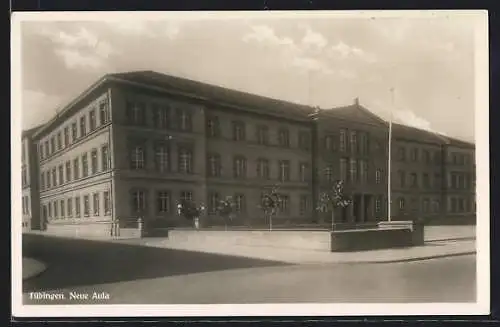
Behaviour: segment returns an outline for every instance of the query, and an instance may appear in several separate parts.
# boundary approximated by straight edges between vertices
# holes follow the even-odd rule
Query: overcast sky
[[[391,105],[390,86],[396,88],[394,120],[471,141],[474,137],[474,53],[473,20],[465,16],[457,16],[418,18],[347,18],[305,14],[283,18],[264,13],[261,17],[209,19],[168,15],[164,19],[144,20],[138,15],[134,18],[93,21],[31,21],[22,23],[21,36],[22,93],[23,97],[22,128],[28,128],[48,120],[61,107],[106,73],[139,70],[151,70],[202,81],[275,98],[327,108],[352,103],[354,98],[359,97],[360,103],[382,117],[387,117]]]

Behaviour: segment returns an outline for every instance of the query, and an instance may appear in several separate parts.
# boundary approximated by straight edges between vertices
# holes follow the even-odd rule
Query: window
[[[128,123],[132,125],[136,125],[140,126],[145,125],[146,121],[146,117],[145,106],[143,103],[139,103],[130,101],[127,101],[126,108]]]
[[[211,215],[213,215],[217,213],[217,209],[219,204],[219,194],[216,192],[210,192],[209,194],[208,209],[208,213]]]
[[[358,181],[357,163],[356,159],[351,159],[350,162],[350,173],[349,171],[350,177],[350,181],[355,183],[356,182]]]
[[[380,184],[381,183],[382,173],[381,169],[376,169],[375,174],[375,180],[376,184]]]
[[[91,170],[92,174],[96,174],[98,170],[98,162],[97,149],[93,149],[91,152]]]
[[[233,140],[236,141],[244,141],[246,138],[245,124],[243,122],[239,121],[234,121],[233,124]]]
[[[47,189],[50,189],[51,187],[51,172],[49,169],[46,173],[46,181]]]
[[[310,136],[309,132],[305,131],[300,131],[299,134],[299,148],[306,151],[310,150],[310,145],[311,139],[310,141]]]
[[[82,177],[84,178],[88,176],[88,156],[86,152],[85,154],[83,154],[81,158],[82,162]]]
[[[73,174],[74,180],[76,180],[80,178],[79,173],[79,162],[78,158],[73,160]]]
[[[289,196],[287,195],[280,194],[279,196],[279,200],[278,209],[281,214],[285,214],[289,213]]]
[[[246,160],[244,157],[240,156],[236,156],[235,158],[234,156],[234,163],[233,170],[235,179],[236,178],[245,178],[246,176]]]
[[[241,213],[245,212],[246,208],[245,201],[245,196],[242,194],[235,194],[234,199],[234,204],[235,210],[237,213]]]
[[[55,166],[52,170],[52,183],[55,188],[57,185],[57,174]]]
[[[100,120],[100,124],[103,125],[109,122],[109,112],[108,105],[107,101],[102,101],[99,105]]]
[[[109,215],[111,212],[111,208],[110,195],[109,191],[104,191],[103,194],[104,209],[104,213],[105,215]]]
[[[217,116],[212,116],[207,118],[207,136],[210,137],[219,137],[220,135],[220,125],[219,120]]]
[[[399,147],[398,150],[398,160],[401,161],[405,161],[406,159],[406,149],[403,147]]]
[[[399,198],[398,203],[399,201],[399,207],[400,211],[403,211],[405,208],[405,199],[403,198]]]
[[[57,219],[59,217],[58,212],[58,208],[57,201],[55,201],[51,204],[53,205],[54,217],[55,218]]]
[[[62,148],[62,136],[61,132],[58,132],[57,135],[57,150],[61,150]]]
[[[94,109],[91,109],[89,113],[89,125],[90,131],[91,131],[95,130],[97,126],[96,117],[96,113]]]
[[[192,173],[193,160],[193,156],[192,149],[189,147],[181,147],[179,150],[179,172],[183,173],[188,174]]]
[[[41,190],[44,190],[45,188],[45,174],[43,171],[40,176],[40,186]]]
[[[170,206],[170,193],[167,191],[160,191],[158,192],[157,193],[157,206],[156,210],[158,214],[166,214],[170,212],[171,211]]]
[[[83,115],[80,119],[80,137],[84,137],[86,134],[86,117],[84,116]]]
[[[422,177],[422,181],[423,185],[425,188],[429,188],[430,187],[430,183],[429,174],[427,173],[423,173]]]
[[[309,196],[307,195],[300,195],[300,199],[299,210],[300,215],[303,216],[309,213]]]
[[[170,158],[169,160],[170,154],[169,156],[170,151],[168,145],[162,142],[157,142],[155,145],[155,166],[157,171],[164,172],[169,171],[170,167]]]
[[[67,147],[70,145],[69,132],[69,127],[65,127],[64,130],[64,146]]]
[[[39,146],[40,159],[44,159],[44,148],[43,143],[40,143]]]
[[[64,169],[63,165],[59,165],[58,170],[59,168],[59,185],[65,184],[64,183]]]
[[[65,202],[64,200],[60,200],[60,208],[61,218],[63,218],[64,217],[66,213],[65,206]]]
[[[212,177],[216,177],[220,176],[221,172],[221,168],[220,155],[216,154],[209,154],[208,159],[208,175]]]
[[[422,209],[423,213],[428,213],[429,211],[429,199],[423,199],[422,204]]]
[[[382,205],[382,201],[381,196],[377,196],[375,199],[375,211],[378,215],[379,214],[381,213]]]
[[[464,199],[463,198],[459,198],[458,201],[458,211],[462,213],[465,211]]]
[[[358,151],[357,133],[356,131],[351,131],[350,136],[350,145],[351,153],[357,153]]]
[[[50,140],[51,144],[51,151],[50,151],[52,155],[55,151],[56,153],[56,143],[55,138],[53,135]]]
[[[299,179],[301,182],[305,182],[309,179],[308,172],[308,164],[306,163],[299,163]]]
[[[436,151],[435,153],[434,151],[434,163],[437,164],[441,164],[442,158],[440,151]]]
[[[106,171],[108,170],[110,166],[109,149],[107,144],[106,144],[101,147],[101,153],[102,167],[102,171]]]
[[[73,199],[72,198],[68,198],[66,201],[67,215],[66,213],[67,217],[71,217],[73,216],[72,201]]]
[[[188,191],[182,191],[180,195],[181,200],[186,201],[192,201],[193,197],[193,196],[192,192]]]
[[[74,124],[73,122],[71,126],[72,132],[72,142],[75,142],[78,138],[78,133],[77,124],[75,121]]]
[[[44,146],[45,153],[45,157],[48,157],[51,153],[49,146],[49,142],[47,141],[45,141]]]
[[[346,150],[346,137],[347,133],[345,129],[341,129],[340,132],[339,149],[340,151],[345,152]]]
[[[285,181],[289,181],[290,179],[290,162],[287,160],[281,160],[283,161],[279,161],[280,181],[284,182]]]
[[[413,148],[411,152],[411,160],[414,162],[418,161],[419,157],[418,159],[419,152],[418,148]]]
[[[436,188],[440,189],[441,187],[441,182],[442,184],[441,178],[441,174],[437,173],[435,174],[434,175],[434,180],[435,188]]]
[[[333,170],[332,166],[327,166],[325,169],[325,178],[327,182],[332,182],[333,180]]]
[[[22,185],[23,187],[27,185],[27,172],[26,167],[23,167],[22,170]]]
[[[410,184],[411,182],[411,187],[418,187],[418,175],[415,173],[411,173],[410,176],[411,180]]]
[[[152,109],[153,113],[153,121],[155,128],[161,129],[165,129],[169,127],[169,107],[165,105],[153,105]]]
[[[367,182],[368,172],[368,164],[366,160],[359,160],[360,179],[362,183],[366,183]]]
[[[343,182],[347,181],[347,159],[345,158],[341,158],[340,161],[340,177]]]
[[[94,193],[93,196],[93,210],[94,216],[99,216],[100,214],[100,208],[99,197],[99,193]]]
[[[363,154],[364,155],[368,153],[368,137],[367,133],[363,132],[359,132],[359,153]]]
[[[278,132],[278,142],[279,146],[285,147],[289,147],[290,144],[289,139],[289,133],[288,129],[282,128],[280,128]]]
[[[52,206],[50,202],[47,204],[48,210],[48,217],[52,218]]]
[[[325,136],[325,150],[330,151],[334,151],[334,145],[333,136],[329,135],[327,136]]]
[[[144,191],[140,190],[133,190],[131,194],[131,202],[132,208],[131,206],[132,213],[141,213],[145,211],[146,207],[146,196]]]
[[[141,144],[137,144],[131,147],[131,159],[130,166],[131,164],[131,169],[137,170],[138,169],[144,169],[145,167],[145,153],[144,148]]]
[[[85,195],[83,199],[84,203],[84,211],[83,213],[85,217],[88,217],[90,214],[90,210],[89,195]]]
[[[440,211],[440,204],[439,200],[433,200],[432,203],[432,209],[434,213],[439,213]]]
[[[401,187],[405,187],[406,185],[406,175],[404,171],[400,170],[398,172],[399,182],[399,186]]]
[[[266,126],[264,126],[260,125],[262,126],[257,126],[257,143],[261,145],[268,145],[269,141],[269,135],[268,127]]]
[[[424,162],[427,164],[431,163],[431,159],[430,152],[427,150],[423,150],[423,152],[422,153]]]
[[[257,174],[258,178],[265,179],[269,179],[270,177],[269,164],[269,160],[263,158],[259,158],[257,161]]]
[[[181,131],[191,131],[192,129],[192,113],[187,110],[179,109],[177,110],[177,114],[179,121],[179,127]]]

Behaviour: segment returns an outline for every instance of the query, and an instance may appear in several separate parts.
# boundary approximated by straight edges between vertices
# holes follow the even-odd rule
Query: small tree
[[[178,202],[177,209],[178,215],[182,216],[186,219],[191,220],[193,220],[196,228],[199,228],[199,219],[203,212],[204,212],[205,208],[203,204],[197,205],[192,201],[183,199]]]
[[[335,209],[341,207],[339,208],[344,208],[350,205],[353,202],[344,194],[343,187],[343,181],[337,180],[333,185],[331,189],[325,192],[322,192],[319,197],[318,205],[316,209],[321,212],[326,212],[331,211],[331,229],[333,232],[335,220]]]
[[[217,206],[216,211],[219,216],[223,218],[225,226],[226,231],[229,220],[231,222],[234,217],[235,209],[234,211],[235,204],[233,199],[231,196],[227,196],[225,200],[221,200],[219,201]]]
[[[264,211],[265,217],[269,219],[269,230],[272,231],[272,220],[273,216],[277,214],[280,205],[280,201],[281,201],[277,186],[273,186],[269,192],[264,194],[262,198],[260,208]]]

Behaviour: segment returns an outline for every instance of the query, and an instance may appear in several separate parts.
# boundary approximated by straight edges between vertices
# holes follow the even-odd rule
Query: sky
[[[59,21],[52,20],[26,21],[21,23],[22,128],[29,128],[49,120],[56,112],[106,73],[140,70],[151,70],[288,101],[327,108],[352,104],[357,97],[361,104],[383,118],[388,118],[392,109],[394,121],[474,142],[474,89],[475,81],[474,58],[474,20],[466,15],[411,17],[361,17],[306,13],[282,16],[265,13],[233,18],[226,16],[166,15],[148,19],[139,15],[108,18],[104,16]],[[394,88],[394,97],[391,96],[390,88]]]

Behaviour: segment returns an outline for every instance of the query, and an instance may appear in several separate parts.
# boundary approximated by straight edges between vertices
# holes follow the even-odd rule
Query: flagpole
[[[391,164],[392,132],[393,108],[394,104],[394,89],[393,87],[390,89],[391,95],[390,116],[389,121],[389,126],[388,147],[388,172],[387,176],[388,188],[388,220],[390,223],[391,219],[391,206],[392,202],[391,197]]]

